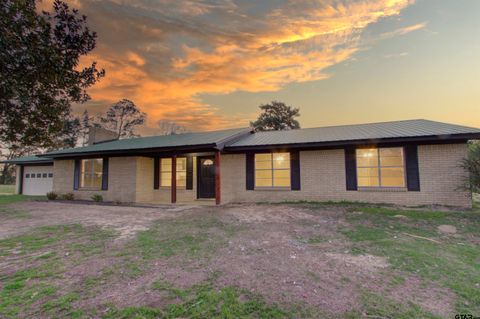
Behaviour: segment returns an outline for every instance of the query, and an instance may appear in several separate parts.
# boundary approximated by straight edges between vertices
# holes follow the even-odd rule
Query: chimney
[[[116,140],[118,139],[117,134],[118,133],[97,126],[93,126],[89,128],[88,141],[88,145],[98,144],[99,143]]]

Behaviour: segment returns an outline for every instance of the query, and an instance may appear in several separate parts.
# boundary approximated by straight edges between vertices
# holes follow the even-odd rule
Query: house
[[[425,120],[402,121],[312,128],[284,131],[254,132],[250,129],[240,129],[161,136],[157,136],[98,142],[88,146],[55,151],[34,157],[11,160],[18,166],[17,190],[21,194],[43,193],[49,188],[47,179],[43,185],[40,180],[51,178],[51,189],[58,194],[73,193],[76,199],[89,199],[95,194],[101,194],[106,201],[145,203],[191,203],[197,201],[208,203],[283,201],[309,200],[314,201],[356,201],[398,204],[410,206],[434,204],[471,207],[471,193],[461,189],[465,174],[460,161],[466,156],[468,139],[480,139],[480,129]]]

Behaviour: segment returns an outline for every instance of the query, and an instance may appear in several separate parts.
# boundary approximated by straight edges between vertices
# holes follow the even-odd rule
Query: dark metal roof
[[[179,134],[164,136],[155,136],[135,138],[103,142],[88,146],[54,151],[45,154],[45,156],[56,158],[61,157],[67,157],[94,154],[109,154],[122,152],[125,153],[135,151],[188,149],[201,148],[222,149],[225,144],[230,141],[234,141],[240,137],[248,134],[252,130],[248,128],[243,128],[239,129],[233,129],[218,131]]]
[[[480,129],[469,127],[432,121],[420,119],[418,120],[411,120],[387,122],[353,125],[334,126],[283,131],[277,131],[257,132],[228,145],[225,149],[232,150],[237,150],[252,147],[291,145],[294,144],[302,145],[313,144],[333,144],[342,145],[348,142],[363,141],[396,141],[409,139],[422,138],[425,140],[452,139],[456,138],[461,139],[480,139]]]
[[[24,157],[20,157],[9,160],[1,161],[1,163],[14,164],[46,164],[51,163],[53,166],[53,159],[51,158],[46,157],[30,156],[26,156]]]

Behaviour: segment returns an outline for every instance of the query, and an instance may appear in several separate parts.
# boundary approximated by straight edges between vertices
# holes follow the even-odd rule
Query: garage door
[[[53,166],[24,166],[23,187],[23,194],[28,195],[44,195],[52,190],[53,174]]]

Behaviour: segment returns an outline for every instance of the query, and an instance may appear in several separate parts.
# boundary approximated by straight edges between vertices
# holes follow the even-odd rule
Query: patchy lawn
[[[479,211],[459,212],[448,210],[409,209],[353,203],[292,203],[277,205],[230,205],[222,207],[166,207],[150,208],[105,206],[29,201],[20,198],[15,202],[0,197],[0,258],[0,318],[11,318],[303,318],[452,318],[457,313],[480,315],[480,217]]]

